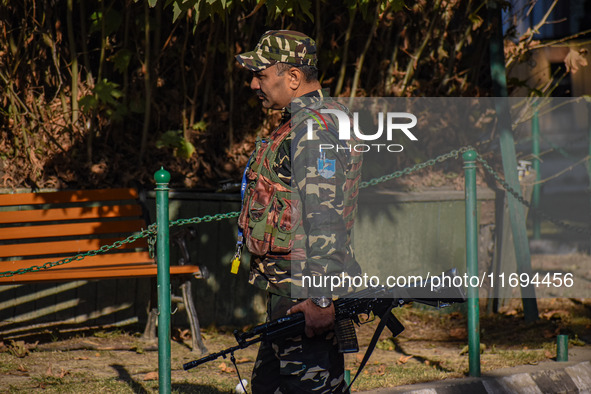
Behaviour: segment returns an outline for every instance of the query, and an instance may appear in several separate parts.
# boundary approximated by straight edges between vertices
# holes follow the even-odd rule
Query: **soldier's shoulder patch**
[[[318,174],[324,178],[329,179],[335,175],[336,169],[336,160],[326,159],[323,151],[317,161],[317,168]]]

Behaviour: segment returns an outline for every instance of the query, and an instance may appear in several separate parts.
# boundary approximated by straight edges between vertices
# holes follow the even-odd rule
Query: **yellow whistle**
[[[231,269],[231,273],[233,274],[237,274],[240,264],[240,259],[237,257],[232,260]]]

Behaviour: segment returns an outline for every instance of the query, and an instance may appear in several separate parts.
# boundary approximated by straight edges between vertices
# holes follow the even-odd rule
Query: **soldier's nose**
[[[253,77],[252,81],[251,79],[250,87],[252,90],[256,90],[260,89],[260,85],[257,78],[255,77]]]

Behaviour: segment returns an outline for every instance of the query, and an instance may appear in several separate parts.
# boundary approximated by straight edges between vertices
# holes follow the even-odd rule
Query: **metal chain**
[[[155,259],[156,254],[155,252],[157,239],[156,234],[151,234],[151,235],[147,237],[148,248],[148,252],[151,259]]]
[[[0,272],[0,278],[23,274],[30,272],[35,272],[66,264],[75,261],[80,261],[87,257],[93,256],[110,251],[110,250],[119,248],[125,244],[132,243],[141,238],[148,238],[148,250],[151,257],[154,258],[154,247],[156,240],[157,228],[157,224],[155,223],[148,226],[148,228],[130,236],[124,240],[116,241],[110,245],[105,245],[98,249],[78,254],[72,257],[52,262],[48,262],[40,266],[35,265],[27,268],[23,268],[13,271]],[[188,219],[180,219],[169,223],[169,227],[185,225],[186,224],[196,224],[204,222],[219,221],[226,219],[238,217],[240,212],[230,212],[230,213],[210,215]]]
[[[411,167],[408,167],[402,170],[396,171],[390,174],[384,175],[380,177],[372,179],[368,181],[364,181],[360,182],[359,188],[365,188],[379,184],[411,173],[445,161],[452,158],[458,158],[460,154],[472,149],[474,149],[470,146],[466,146],[455,150],[453,150],[448,153],[439,156],[422,163],[419,163]]]
[[[515,197],[515,199],[541,217],[560,227],[562,227],[567,230],[591,236],[591,228],[582,227],[578,226],[574,226],[561,220],[555,218],[549,215],[538,208],[533,206],[526,200],[522,197],[520,192],[512,188],[486,161],[479,153],[476,158],[482,165],[495,179],[508,192]]]
[[[0,277],[8,277],[31,272],[35,272],[66,264],[75,261],[80,261],[87,257],[93,256],[110,251],[110,250],[119,248],[125,244],[132,243],[141,238],[152,236],[156,235],[156,224],[153,224],[144,229],[140,232],[130,236],[124,240],[116,241],[110,245],[105,245],[96,250],[92,250],[87,252],[78,254],[72,257],[52,262],[48,262],[40,266],[35,265],[27,268],[23,268],[13,271],[0,272]]]
[[[202,217],[196,217],[188,219],[179,219],[170,223],[170,227],[183,225],[190,224],[194,224],[205,223],[215,221],[220,221],[226,219],[235,218],[239,216],[240,212],[235,211],[231,212],[222,214],[219,213],[214,215],[206,215]]]

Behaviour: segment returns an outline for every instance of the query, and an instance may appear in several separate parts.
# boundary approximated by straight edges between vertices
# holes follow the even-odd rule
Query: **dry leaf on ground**
[[[400,364],[404,364],[414,356],[411,355],[407,355],[409,356],[402,356],[398,359],[397,363]]]
[[[158,378],[158,372],[154,372],[156,371],[147,373],[143,376],[143,380],[146,381],[150,381],[159,379]]]

